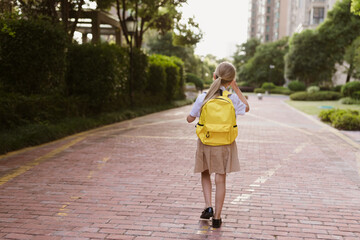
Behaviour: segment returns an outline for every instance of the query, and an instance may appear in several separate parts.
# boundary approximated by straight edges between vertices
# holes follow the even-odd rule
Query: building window
[[[266,22],[269,23],[270,21],[270,16],[267,16],[266,18]]]
[[[316,7],[317,8],[313,8],[313,15],[312,24],[319,24],[323,22],[324,20],[324,8],[320,8]]]
[[[252,34],[254,31],[255,33],[255,30],[253,26],[251,29]]]
[[[267,0],[267,3],[270,4],[271,4],[271,0]]]
[[[270,32],[270,28],[267,24],[266,28],[266,32]]]
[[[268,43],[269,39],[269,35],[267,34],[265,38],[265,39]]]
[[[271,8],[269,7],[267,7],[267,13],[270,13],[271,12]]]

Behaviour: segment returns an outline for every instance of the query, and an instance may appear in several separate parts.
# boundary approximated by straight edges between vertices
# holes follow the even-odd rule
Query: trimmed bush
[[[156,95],[160,98],[164,98],[169,101],[175,99],[175,94],[179,87],[181,79],[181,69],[176,63],[180,64],[180,60],[175,58],[162,55],[154,54],[149,57],[148,82],[147,88],[151,94]]]
[[[66,91],[69,96],[78,96],[86,103],[83,107],[85,111],[92,114],[101,112],[107,103],[114,101],[115,96],[125,96],[122,101],[127,101],[125,105],[129,103],[129,99],[126,94],[128,93],[128,76],[129,72],[128,67],[128,51],[115,45],[101,44],[97,45],[87,44],[81,45],[73,45],[69,48],[68,55],[68,65],[66,77]]]
[[[353,93],[352,97],[357,100],[360,100],[360,91],[357,91]]]
[[[266,90],[261,88],[255,88],[254,91],[254,93],[265,93]]]
[[[337,92],[341,92],[342,86],[344,85],[337,85],[333,87],[329,90]]]
[[[333,100],[337,100],[341,98],[341,94],[336,92],[328,91],[320,91],[318,92],[317,92],[310,94],[306,92],[297,92],[290,95],[290,99],[296,101],[318,101]]]
[[[203,90],[204,88],[204,84],[201,78],[200,78],[196,75],[191,73],[187,73],[186,76],[186,82],[189,83],[194,83],[198,91],[199,90]]]
[[[240,90],[243,92],[254,92],[254,87],[248,86],[239,86]]]
[[[8,92],[14,92],[26,95],[37,94],[47,94],[61,91],[64,86],[66,35],[61,26],[41,19],[34,20],[16,19],[0,19],[0,84],[3,89]]]
[[[346,98],[341,98],[340,101],[341,104],[351,105],[354,104],[360,104],[360,98],[359,100],[349,97],[344,97]]]
[[[177,90],[176,89],[175,99],[181,100],[186,98],[186,96],[184,92],[185,84],[185,67],[184,63],[180,58],[173,56],[171,58],[175,64],[179,67],[179,82]]]
[[[349,97],[353,97],[353,94],[358,91],[360,91],[360,81],[352,81],[354,82],[350,82],[346,83],[343,87],[342,85],[341,93],[345,96]]]
[[[336,109],[332,109],[330,110],[324,110],[320,112],[319,117],[322,121],[331,123],[333,127],[343,130],[360,130],[360,117],[359,112],[354,110]]]
[[[306,86],[305,83],[301,82],[297,80],[296,81],[292,81],[288,84],[288,88],[292,91],[296,92],[300,91],[304,91],[306,90]]]
[[[311,86],[307,88],[307,92],[310,94],[317,92],[321,91],[319,90],[321,89],[317,86]]]
[[[279,94],[288,95],[292,94],[293,92],[287,88],[283,87],[276,87],[276,88],[271,90],[271,93],[275,94]]]
[[[261,87],[263,89],[269,91],[276,88],[277,87],[274,83],[270,82],[264,82]]]
[[[332,126],[338,129],[345,130],[360,130],[360,116],[349,113],[344,113],[346,114],[336,115],[332,121]]]
[[[324,110],[319,113],[319,117],[321,121],[327,122],[331,122],[330,118],[331,114],[332,114],[337,110],[333,109],[328,109],[330,110]]]

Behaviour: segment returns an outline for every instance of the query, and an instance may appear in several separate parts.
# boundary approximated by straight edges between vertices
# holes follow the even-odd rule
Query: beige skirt
[[[237,148],[236,141],[229,145],[217,146],[213,146],[205,145],[198,139],[197,143],[197,147],[194,173],[202,172],[208,170],[210,174],[215,173],[223,174],[227,173],[240,171],[240,167]]]

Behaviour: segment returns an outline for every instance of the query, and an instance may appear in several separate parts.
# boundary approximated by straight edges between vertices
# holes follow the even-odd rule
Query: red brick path
[[[70,137],[53,143],[0,157],[0,239],[134,239],[138,240],[187,239],[344,239],[360,239],[360,146],[348,141],[325,125],[320,124],[287,106],[280,97],[267,97],[261,101],[250,96],[251,113],[238,119],[239,130],[238,145],[242,172],[229,174],[227,180],[227,192],[223,214],[223,226],[218,231],[211,228],[208,221],[200,221],[199,216],[204,206],[199,176],[193,173],[193,167],[196,139],[194,124],[186,124],[185,119],[191,106],[161,112]]]

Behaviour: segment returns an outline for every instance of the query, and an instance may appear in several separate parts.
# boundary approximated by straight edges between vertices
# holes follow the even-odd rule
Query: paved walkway
[[[123,122],[80,134],[52,143],[0,157],[0,239],[147,239],[151,240],[174,239],[325,239],[360,239],[360,146],[326,125],[319,123],[286,105],[283,98],[267,96],[261,101],[252,96],[250,102],[252,109],[248,115],[238,118],[239,136],[237,140],[242,171],[227,175],[227,194],[223,211],[223,225],[221,229],[212,229],[207,221],[200,221],[199,217],[203,204],[199,175],[192,172],[196,145],[195,124],[186,124],[185,118],[192,106],[174,109]]]

